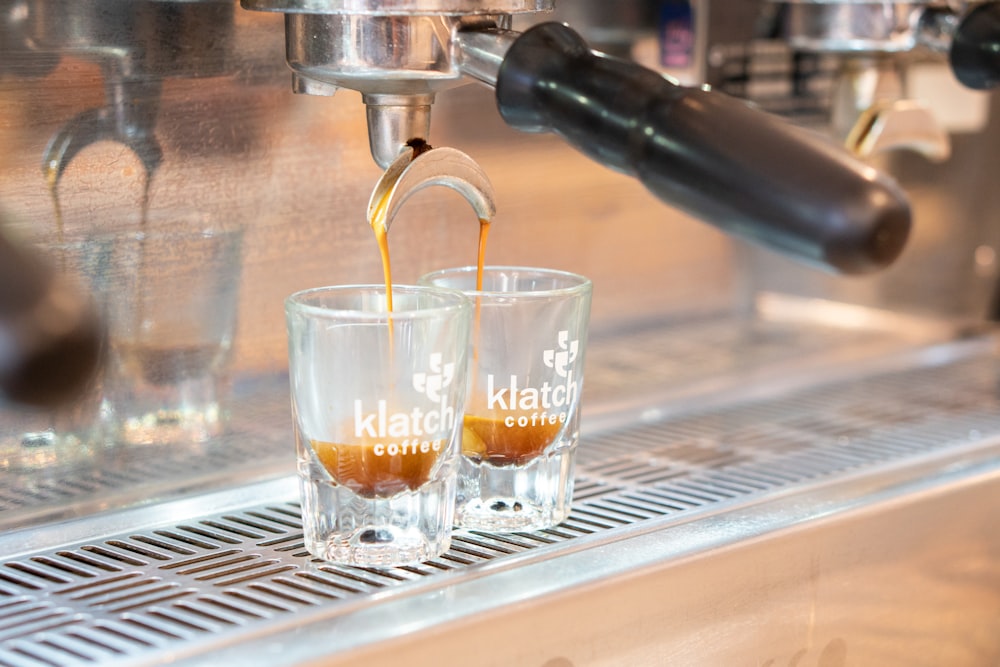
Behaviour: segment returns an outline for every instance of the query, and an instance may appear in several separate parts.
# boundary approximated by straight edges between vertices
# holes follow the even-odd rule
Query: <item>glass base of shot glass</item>
[[[79,432],[67,433],[54,428],[45,428],[36,430],[4,435],[0,436],[0,471],[11,469],[30,469],[55,466],[76,465],[92,459],[98,455],[100,442],[97,428],[87,433]]]
[[[210,376],[185,378],[171,385],[130,387],[125,391],[118,391],[110,403],[108,412],[114,439],[117,443],[138,445],[146,444],[201,443],[222,435],[226,428],[225,412],[217,397],[224,391],[219,385],[220,379]]]
[[[498,532],[530,531],[550,528],[562,522],[568,515],[572,500],[575,446],[554,449],[522,465],[495,466],[488,463],[463,456],[459,465],[459,482],[456,512],[456,524],[464,529]]]
[[[64,406],[53,412],[31,410],[18,406],[0,410],[0,423],[5,427],[0,434],[0,470],[13,469],[27,469],[56,466],[76,465],[93,459],[101,453],[104,437],[101,421],[100,398],[87,395],[75,404]]]
[[[125,444],[164,444],[207,441],[222,434],[223,425],[218,404],[207,406],[200,406],[198,410],[172,409],[161,408],[144,414],[127,417],[118,424],[116,441]]]
[[[358,566],[390,567],[417,563],[438,557],[450,548],[454,509],[450,501],[454,496],[454,478],[450,475],[441,480],[431,481],[412,491],[404,491],[387,498],[362,497],[348,488],[320,475],[300,473],[299,480],[306,548],[314,556],[323,560]],[[308,470],[310,466],[300,462],[300,470]]]

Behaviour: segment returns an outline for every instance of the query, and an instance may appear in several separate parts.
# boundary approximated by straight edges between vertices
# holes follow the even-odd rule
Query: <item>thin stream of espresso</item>
[[[54,165],[50,164],[46,169],[45,176],[54,210],[56,231],[56,239],[59,249],[59,257],[58,259],[60,271],[65,272],[67,267],[66,249],[64,245],[65,241],[65,232],[64,219],[61,202],[58,194],[59,176],[58,170]]]
[[[483,288],[484,264],[487,240],[490,228],[490,220],[481,217],[480,222],[479,240],[477,262],[477,271],[476,290],[481,292]]]
[[[386,290],[387,311],[391,313],[393,309],[391,271],[388,242],[388,230],[386,222],[389,195],[392,189],[388,189],[377,204],[371,215],[369,222],[375,236],[381,259]]]
[[[490,228],[490,220],[481,218],[480,223],[479,240],[477,262],[476,289],[477,295],[475,305],[475,312],[473,338],[473,367],[472,387],[477,386],[479,364],[478,363],[480,343],[482,297],[485,255],[487,240]]]
[[[389,314],[388,323],[388,343],[390,358],[394,355],[394,329],[392,317],[393,307],[391,269],[388,240],[388,230],[386,222],[390,189],[381,198],[372,212],[369,222],[375,237],[382,263],[386,297],[386,309]]]

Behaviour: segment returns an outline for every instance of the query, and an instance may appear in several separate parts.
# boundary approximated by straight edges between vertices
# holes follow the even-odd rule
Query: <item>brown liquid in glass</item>
[[[463,455],[475,460],[486,462],[498,466],[524,465],[543,453],[546,448],[556,440],[563,426],[562,422],[517,426],[517,415],[513,414],[514,426],[508,426],[505,422],[511,415],[488,417],[468,415],[464,416],[462,448]]]
[[[413,491],[425,484],[430,478],[433,467],[440,453],[431,449],[394,455],[376,454],[376,443],[365,442],[349,444],[333,443],[316,440],[309,440],[311,447],[326,470],[337,483],[346,487],[364,498],[388,497],[404,491]]]

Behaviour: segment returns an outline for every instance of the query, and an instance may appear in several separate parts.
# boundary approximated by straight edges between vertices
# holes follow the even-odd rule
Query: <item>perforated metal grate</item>
[[[405,594],[415,587],[474,576],[489,562],[557,557],[561,549],[641,523],[666,527],[677,517],[691,517],[764,499],[776,491],[807,487],[814,482],[1000,437],[1000,362],[985,354],[944,365],[903,371],[801,392],[783,398],[706,411],[586,439],[582,444],[573,514],[566,522],[551,530],[506,535],[461,531],[445,556],[416,566],[390,569],[353,568],[312,561],[304,550],[298,507],[293,498],[278,498],[234,511],[208,514],[0,561],[0,665],[18,667],[150,661],[150,656],[194,643],[246,634],[307,609],[325,609],[340,615]]]
[[[287,378],[274,378],[247,384],[239,388],[233,399],[232,431],[217,439],[204,443],[149,445],[138,447],[99,446],[62,448],[58,445],[32,448],[6,460],[0,457],[0,530],[41,523],[61,518],[62,513],[79,516],[171,495],[177,488],[186,490],[209,489],[236,478],[246,482],[295,470],[288,456],[291,425],[287,398]]]

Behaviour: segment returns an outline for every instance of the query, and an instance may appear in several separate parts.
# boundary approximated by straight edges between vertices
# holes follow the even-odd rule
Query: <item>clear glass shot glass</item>
[[[241,279],[243,230],[239,227],[207,222],[196,218],[166,227],[109,234],[101,238],[109,248],[103,299],[110,331],[109,359],[105,382],[106,429],[111,440],[126,444],[168,444],[205,442],[225,431],[232,351],[237,321],[239,288]]]
[[[543,529],[557,524],[567,517],[572,499],[575,454],[579,437],[579,420],[592,287],[591,280],[579,275],[540,268],[512,267],[484,267],[482,289],[477,291],[477,267],[440,270],[421,277],[420,284],[461,290],[473,299],[474,309],[468,385],[457,492],[456,523],[463,528],[503,532]]]
[[[360,566],[395,566],[434,558],[450,548],[456,481],[472,311],[471,302],[459,292],[426,287],[392,286],[393,311],[388,313],[385,286],[328,286],[296,293],[286,300],[292,406],[306,548],[317,558]]]

